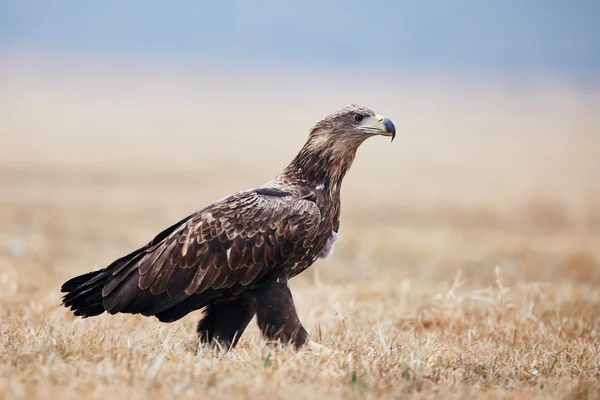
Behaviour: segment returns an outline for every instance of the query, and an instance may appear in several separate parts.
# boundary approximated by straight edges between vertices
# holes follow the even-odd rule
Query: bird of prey
[[[230,195],[194,213],[161,232],[146,245],[118,259],[103,269],[72,278],[62,285],[63,305],[71,309],[76,316],[89,317],[101,314],[131,313],[157,317],[161,322],[172,322],[195,310],[204,309],[204,314],[197,326],[200,341],[228,349],[234,347],[255,313],[260,330],[266,339],[292,343],[297,349],[308,342],[308,334],[299,320],[287,281],[310,267],[317,259],[329,256],[338,237],[340,210],[340,192],[342,180],[353,162],[357,149],[367,138],[379,135],[395,138],[395,125],[388,119],[376,114],[370,109],[352,104],[326,117],[313,127],[305,144],[293,160],[276,178],[262,186]]]

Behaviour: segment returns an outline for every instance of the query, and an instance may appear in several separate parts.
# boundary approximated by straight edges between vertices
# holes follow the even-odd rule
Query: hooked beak
[[[371,134],[376,135],[380,135],[393,138],[391,140],[393,141],[396,134],[396,130],[394,125],[392,121],[385,117],[379,115],[375,115],[374,117],[367,119],[363,125],[358,128]]]

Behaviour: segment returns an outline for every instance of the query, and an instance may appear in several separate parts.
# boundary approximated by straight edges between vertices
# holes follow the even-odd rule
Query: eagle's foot
[[[311,340],[308,340],[306,344],[306,348],[312,351],[324,354],[331,354],[331,350],[328,348],[318,343]]]

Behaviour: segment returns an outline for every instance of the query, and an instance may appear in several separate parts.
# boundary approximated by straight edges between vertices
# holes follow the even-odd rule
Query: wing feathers
[[[206,272],[197,287],[194,291],[196,293],[201,293],[211,287],[218,274],[218,270],[215,268],[209,267],[211,268],[207,268]]]
[[[185,289],[186,293],[202,292],[203,291],[198,289],[202,283],[203,282],[206,275],[209,270],[208,268],[202,269],[203,268],[198,268],[190,284]]]
[[[160,294],[166,292],[171,282],[171,278],[178,266],[174,264],[168,259],[163,265],[155,279],[152,283],[150,287],[150,291],[154,294]],[[142,287],[141,282],[140,283],[140,287]]]
[[[186,292],[187,294],[191,294],[194,292],[187,289],[190,283],[195,275],[197,270],[194,268],[176,268],[173,274],[170,279],[166,284],[168,285],[167,293],[173,297],[177,296],[179,293]]]
[[[163,268],[168,268],[169,260],[171,254],[177,245],[177,241],[173,240],[161,251],[161,253],[151,265],[150,268],[146,268],[141,264],[139,269],[140,273],[139,285],[140,289],[145,290],[149,288],[157,277]],[[141,270],[146,269],[145,273]]]
[[[307,248],[311,247],[318,230],[321,216],[317,205],[312,201],[293,197],[289,192],[277,189],[241,193],[218,202],[172,226],[158,235],[145,247],[114,263],[114,270],[104,286],[102,294],[105,309],[109,312],[140,312],[146,315],[156,315],[162,320],[172,320],[206,304],[227,291],[236,296],[272,272],[273,268],[293,262],[295,257],[305,257]]]

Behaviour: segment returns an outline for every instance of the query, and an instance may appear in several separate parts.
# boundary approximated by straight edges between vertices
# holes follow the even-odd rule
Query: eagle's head
[[[351,145],[352,144],[360,145],[363,141],[370,137],[379,135],[391,137],[393,142],[396,132],[395,127],[391,120],[382,116],[377,115],[370,109],[357,105],[349,105],[326,117],[317,123],[311,131],[309,140],[321,144],[328,141],[332,146],[334,143]]]
[[[310,132],[308,140],[291,164],[280,175],[280,179],[292,181],[299,180],[320,185],[325,182],[330,187],[339,187],[346,172],[350,167],[353,161],[357,150],[363,141],[370,137],[377,136],[386,136],[394,139],[396,133],[394,124],[387,118],[377,115],[370,109],[356,105],[349,105],[326,117],[315,125]]]

